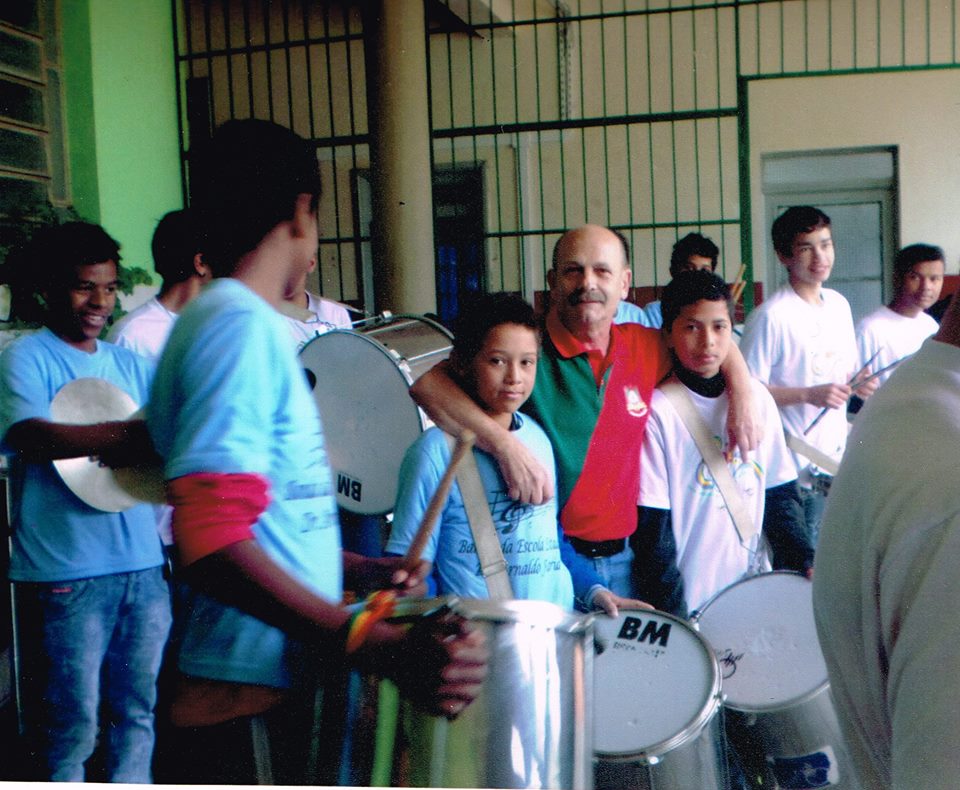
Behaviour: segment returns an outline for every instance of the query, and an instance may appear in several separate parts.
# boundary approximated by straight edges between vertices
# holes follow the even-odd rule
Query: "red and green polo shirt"
[[[523,408],[543,426],[554,446],[557,463],[557,494],[564,534],[588,541],[601,541],[628,537],[636,529],[641,449],[653,389],[669,370],[670,360],[657,331],[635,324],[612,325],[607,355],[585,349],[551,311],[547,318],[534,392]]]

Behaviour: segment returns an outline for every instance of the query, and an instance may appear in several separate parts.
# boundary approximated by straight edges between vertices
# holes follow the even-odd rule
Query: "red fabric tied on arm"
[[[167,502],[173,506],[173,532],[181,563],[188,565],[229,545],[253,538],[252,527],[270,503],[269,481],[261,475],[244,473],[236,474],[196,473],[170,480],[167,484]]]

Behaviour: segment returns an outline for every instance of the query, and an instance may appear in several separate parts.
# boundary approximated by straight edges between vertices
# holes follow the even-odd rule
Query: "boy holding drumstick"
[[[518,296],[507,294],[483,295],[463,313],[456,326],[451,368],[472,400],[502,427],[513,432],[549,471],[555,467],[552,447],[545,433],[532,418],[517,412],[533,390],[540,348],[539,326],[531,306]],[[489,508],[515,599],[545,600],[571,610],[575,599],[581,609],[599,608],[615,616],[618,606],[636,607],[642,603],[621,598],[604,587],[588,561],[576,554],[560,531],[555,498],[536,506],[512,500],[494,459],[482,450],[473,450],[486,498],[478,505]],[[482,598],[489,597],[459,484],[452,491],[424,554],[433,564],[440,593]],[[409,449],[403,462],[391,536],[385,549],[399,555],[407,550],[452,452],[442,432],[435,427],[422,435]]]

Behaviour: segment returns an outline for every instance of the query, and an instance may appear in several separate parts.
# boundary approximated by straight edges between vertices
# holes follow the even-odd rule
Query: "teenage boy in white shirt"
[[[687,611],[697,610],[723,589],[747,574],[779,568],[809,573],[813,565],[813,548],[807,539],[797,490],[795,466],[786,447],[778,411],[771,395],[756,379],[754,396],[764,425],[764,439],[747,460],[734,448],[723,446],[728,402],[723,378],[718,372],[732,345],[733,303],[725,281],[706,270],[679,273],[664,289],[662,301],[663,332],[674,363],[671,377],[654,391],[644,443],[639,503],[641,527],[663,531],[667,519],[673,533]],[[718,444],[750,521],[759,528],[753,537],[741,539],[714,476],[697,445],[690,425],[662,388],[675,380],[684,386],[679,394],[689,400],[694,418],[700,420]]]
[[[812,206],[793,206],[774,221],[772,228],[773,245],[780,263],[787,269],[789,281],[748,316],[740,347],[751,373],[765,383],[779,408],[787,440],[796,462],[804,515],[811,542],[815,546],[829,485],[845,450],[848,427],[845,407],[855,391],[851,384],[856,368],[857,351],[851,312],[848,302],[839,292],[823,287],[832,272],[835,256],[829,216]],[[859,396],[865,399],[877,388],[875,379],[856,389]]]
[[[900,250],[895,257],[893,275],[894,297],[890,304],[882,306],[858,322],[856,334],[861,367],[872,359],[870,370],[878,371],[916,352],[925,340],[937,331],[939,324],[926,312],[939,298],[944,281],[945,259],[943,250],[937,246],[925,244],[914,244]],[[881,385],[892,373],[893,368],[877,377]]]

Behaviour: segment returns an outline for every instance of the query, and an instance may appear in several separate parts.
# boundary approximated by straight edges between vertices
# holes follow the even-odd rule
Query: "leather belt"
[[[623,551],[626,545],[626,539],[624,538],[601,541],[587,541],[571,536],[567,538],[577,553],[593,558],[606,557],[612,556]]]

